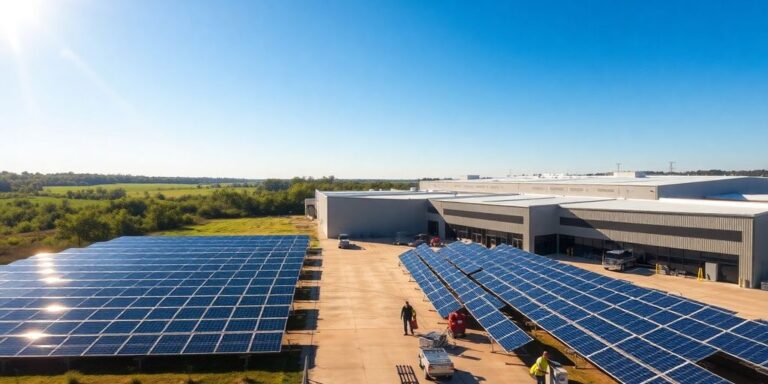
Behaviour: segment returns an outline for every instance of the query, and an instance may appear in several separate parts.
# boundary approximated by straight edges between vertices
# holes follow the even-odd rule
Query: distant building
[[[464,238],[489,246],[505,243],[542,255],[557,253],[599,259],[608,250],[629,249],[644,262],[652,265],[659,264],[695,275],[700,269],[709,271],[708,279],[736,283],[744,287],[756,287],[768,279],[768,203],[757,200],[740,201],[732,196],[760,196],[768,194],[768,178],[744,177],[654,176],[622,173],[614,176],[562,176],[489,179],[421,181],[420,192],[316,192],[316,211],[322,236],[333,237],[343,232],[356,237],[392,237],[399,231],[428,233],[446,238]]]

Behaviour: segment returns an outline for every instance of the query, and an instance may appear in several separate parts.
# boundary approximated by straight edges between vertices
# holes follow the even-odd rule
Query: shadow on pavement
[[[287,323],[286,330],[292,331],[301,330],[317,330],[317,323],[319,316],[319,309],[296,309],[289,318]]]
[[[322,275],[322,271],[310,270],[312,271],[302,271],[299,277],[299,280],[321,280]]]
[[[320,286],[305,286],[296,288],[294,296],[294,300],[309,301],[315,301],[320,300]]]

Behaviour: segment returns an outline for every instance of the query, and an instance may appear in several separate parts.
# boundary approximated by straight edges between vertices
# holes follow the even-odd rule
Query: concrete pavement
[[[420,382],[425,382],[416,357],[418,352],[418,337],[403,335],[399,312],[405,300],[409,300],[417,311],[420,328],[417,333],[444,329],[447,323],[439,317],[417,286],[398,264],[398,256],[408,248],[377,243],[355,242],[359,249],[339,250],[334,240],[323,240],[322,278],[319,282],[320,300],[316,302],[297,303],[297,308],[316,307],[319,315],[316,331],[289,332],[287,337],[291,342],[309,345],[314,362],[310,371],[311,382],[324,384],[363,383],[374,384],[401,383],[396,370],[396,365],[409,365],[414,369]],[[457,372],[451,383],[534,383],[528,374],[528,370],[518,358],[512,355],[491,352],[491,343],[482,333],[473,331],[467,340],[458,341],[456,347],[451,351]]]

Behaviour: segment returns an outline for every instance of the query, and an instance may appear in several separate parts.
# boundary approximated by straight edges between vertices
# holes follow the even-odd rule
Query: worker
[[[407,335],[409,326],[411,335],[413,335],[413,328],[411,324],[411,320],[415,317],[415,312],[414,308],[410,305],[408,301],[405,301],[405,305],[401,308],[401,318],[403,322],[404,331],[404,335]]]
[[[535,376],[537,384],[546,384],[546,376],[549,370],[548,352],[544,351],[541,357],[537,358],[536,362],[533,365],[530,370],[531,375]]]

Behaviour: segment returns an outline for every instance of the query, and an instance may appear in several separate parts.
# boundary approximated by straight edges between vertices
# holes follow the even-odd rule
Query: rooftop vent
[[[642,178],[646,177],[646,176],[644,172],[634,171],[616,171],[618,172],[613,172],[613,176],[615,177],[630,178]]]

